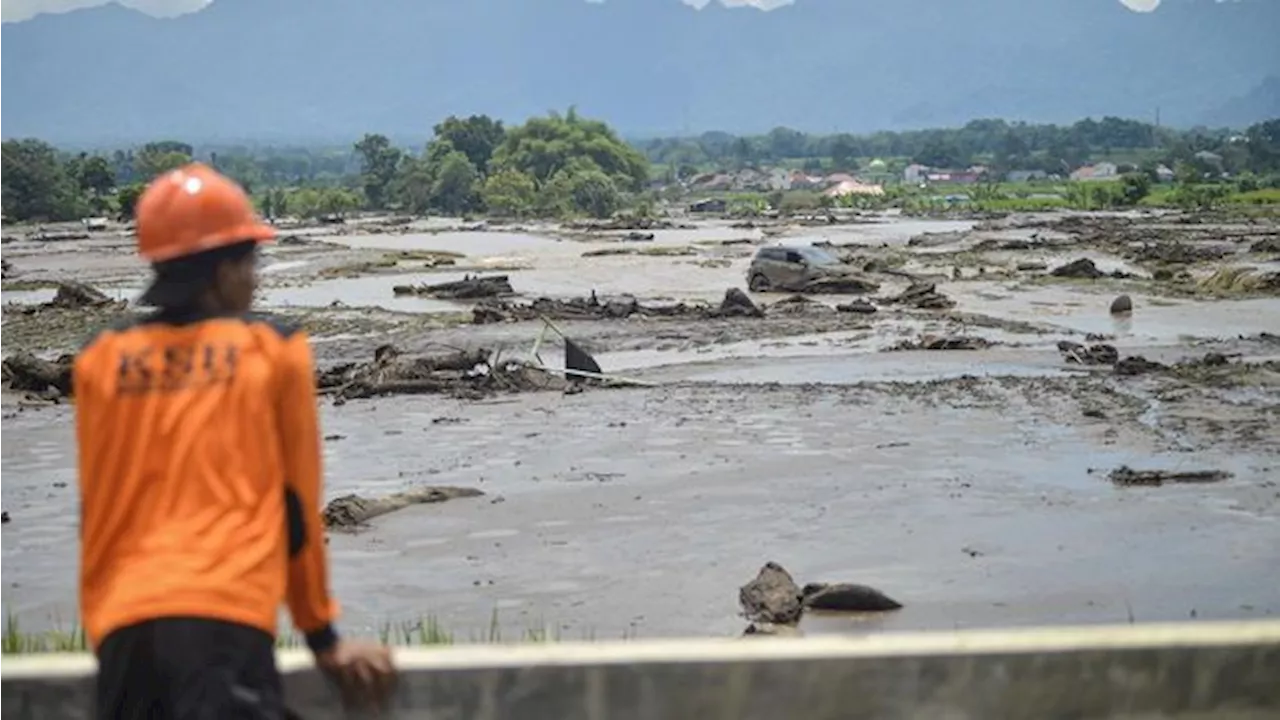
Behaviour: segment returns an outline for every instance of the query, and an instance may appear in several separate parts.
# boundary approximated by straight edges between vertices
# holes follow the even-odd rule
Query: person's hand
[[[349,706],[364,706],[383,707],[395,685],[395,673],[389,648],[384,645],[365,641],[352,641],[340,639],[331,649],[315,655],[316,664],[326,675],[337,684],[342,694],[344,703]]]

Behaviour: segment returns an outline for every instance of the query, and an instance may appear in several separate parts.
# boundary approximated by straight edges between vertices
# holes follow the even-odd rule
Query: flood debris
[[[1114,369],[1115,374],[1125,376],[1136,376],[1165,370],[1168,367],[1158,362],[1151,361],[1142,356],[1128,356],[1116,362]]]
[[[766,313],[771,314],[784,314],[791,315],[817,313],[833,313],[835,309],[825,304],[802,295],[797,294],[779,300],[767,306]]]
[[[1050,274],[1056,277],[1072,278],[1095,279],[1106,276],[1103,272],[1097,268],[1093,260],[1086,258],[1080,258],[1051,270]]]
[[[507,275],[489,276],[472,276],[468,274],[462,280],[435,284],[407,285],[398,285],[393,288],[394,295],[416,295],[433,297],[443,299],[469,299],[492,298],[513,295],[514,290]]]
[[[652,242],[655,238],[655,234],[651,232],[629,231],[619,239],[625,242]]]
[[[1132,313],[1133,309],[1133,302],[1130,296],[1122,294],[1114,299],[1110,306],[1109,311],[1111,315],[1120,315]]]
[[[814,610],[838,612],[879,612],[900,609],[902,605],[879,590],[869,586],[851,583],[808,583],[802,589],[802,604],[806,610]]]
[[[324,507],[322,515],[325,527],[334,530],[354,531],[365,528],[370,520],[413,505],[437,503],[459,498],[483,496],[484,492],[476,488],[448,486],[428,486],[377,498],[369,498],[354,494],[345,495],[332,500]]]
[[[627,217],[623,216],[608,220],[583,220],[567,222],[563,225],[564,229],[588,232],[615,231],[627,231],[681,229],[692,229],[697,226],[682,223],[678,223],[665,219],[649,217]]]
[[[65,354],[53,361],[42,359],[26,351],[20,351],[4,359],[2,365],[2,374],[4,386],[10,390],[31,392],[44,395],[51,399],[70,396],[72,392],[72,370],[75,355]]]
[[[953,308],[956,303],[949,297],[937,291],[935,283],[927,282],[913,282],[908,288],[898,295],[884,300],[884,304],[899,304],[927,310],[943,310]]]
[[[11,522],[11,519],[8,511],[0,511],[0,524],[7,524]]]
[[[319,390],[334,395],[336,402],[398,394],[444,394],[466,398],[479,398],[492,393],[567,389],[566,381],[539,368],[517,360],[500,360],[486,349],[459,350],[437,355],[405,356],[395,346],[386,345],[376,348],[373,361],[364,363],[348,363],[322,371],[317,380]]]
[[[1256,253],[1280,253],[1280,235],[1277,235],[1264,238],[1256,241],[1249,248],[1249,252]]]
[[[880,288],[880,283],[861,275],[851,272],[827,274],[810,280],[809,280],[795,290],[810,294],[863,294],[877,292]],[[779,289],[792,289],[780,287]]]
[[[629,296],[602,300],[594,291],[589,296],[569,299],[539,298],[529,302],[497,300],[487,300],[473,307],[473,324],[482,324],[542,319],[561,320],[621,320],[635,317],[646,318],[683,318],[710,319],[728,317],[762,317],[764,313],[740,289],[727,289],[725,298],[717,307],[701,303],[647,304]]]
[[[904,340],[889,348],[889,351],[934,350],[979,350],[989,348],[995,343],[979,336],[954,336],[926,334],[915,340]]]
[[[67,309],[74,309],[111,306],[119,303],[101,291],[85,283],[75,281],[59,282],[55,296],[46,306]]]
[[[1245,293],[1280,294],[1280,272],[1267,271],[1247,266],[1239,267],[1220,268],[1211,275],[1200,280],[1196,285],[1197,290],[1212,293]]]
[[[739,602],[743,615],[750,623],[743,635],[768,634],[795,634],[783,628],[792,628],[799,622],[805,610],[841,612],[881,612],[900,609],[902,604],[873,587],[851,583],[810,583],[801,588],[780,564],[770,561],[761,568],[756,577],[739,589]]]
[[[1145,243],[1135,248],[1131,248],[1125,255],[1129,259],[1141,262],[1156,262],[1169,265],[1186,264],[1219,260],[1235,252],[1234,248],[1216,245],[1194,244],[1183,242],[1160,242],[1156,243]]]
[[[860,314],[873,314],[877,312],[878,308],[870,302],[863,299],[856,299],[848,303],[838,304],[835,309],[840,312]]]
[[[1057,347],[1064,356],[1067,362],[1085,365],[1115,365],[1120,359],[1118,349],[1112,345],[1103,343],[1089,345],[1063,340],[1058,343]]]
[[[6,259],[0,259],[0,279],[9,279],[14,271],[14,267],[12,263]]]
[[[1232,473],[1220,470],[1202,470],[1186,471],[1164,470],[1137,470],[1123,465],[1109,472],[1108,478],[1112,483],[1122,486],[1160,486],[1166,483],[1197,484],[1222,482],[1232,477]]]

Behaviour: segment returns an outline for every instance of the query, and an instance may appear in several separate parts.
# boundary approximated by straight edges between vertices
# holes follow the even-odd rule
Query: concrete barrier
[[[702,640],[403,649],[396,653],[402,676],[389,718],[448,720],[547,719],[560,720],[858,720],[864,718],[919,718],[958,720],[1003,718],[1280,719],[1280,621],[1259,621],[882,635],[854,638]],[[2,720],[90,718],[94,663],[90,656],[8,656],[0,666]],[[280,659],[290,706],[305,720],[345,717],[329,688],[302,652],[282,652]]]

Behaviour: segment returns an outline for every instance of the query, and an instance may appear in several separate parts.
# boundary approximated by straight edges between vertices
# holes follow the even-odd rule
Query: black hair
[[[241,261],[255,252],[258,243],[251,240],[223,246],[166,261],[153,263],[154,279],[152,285],[141,298],[142,303],[155,306],[166,312],[181,312],[195,309],[204,294],[216,281],[218,270],[224,263]]]

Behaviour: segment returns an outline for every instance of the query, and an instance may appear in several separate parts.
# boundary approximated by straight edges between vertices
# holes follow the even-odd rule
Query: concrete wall
[[[500,718],[570,720],[789,720],[851,720],[900,717],[957,720],[1004,718],[1212,718],[1216,720],[1280,718],[1280,621],[1262,621],[890,635],[855,638],[705,640],[400,650],[396,657],[403,673],[391,717],[484,720]],[[84,656],[7,657],[0,666],[2,719],[55,720],[90,717],[93,660]],[[325,683],[311,669],[304,653],[281,654],[290,705],[307,720],[343,717]]]

